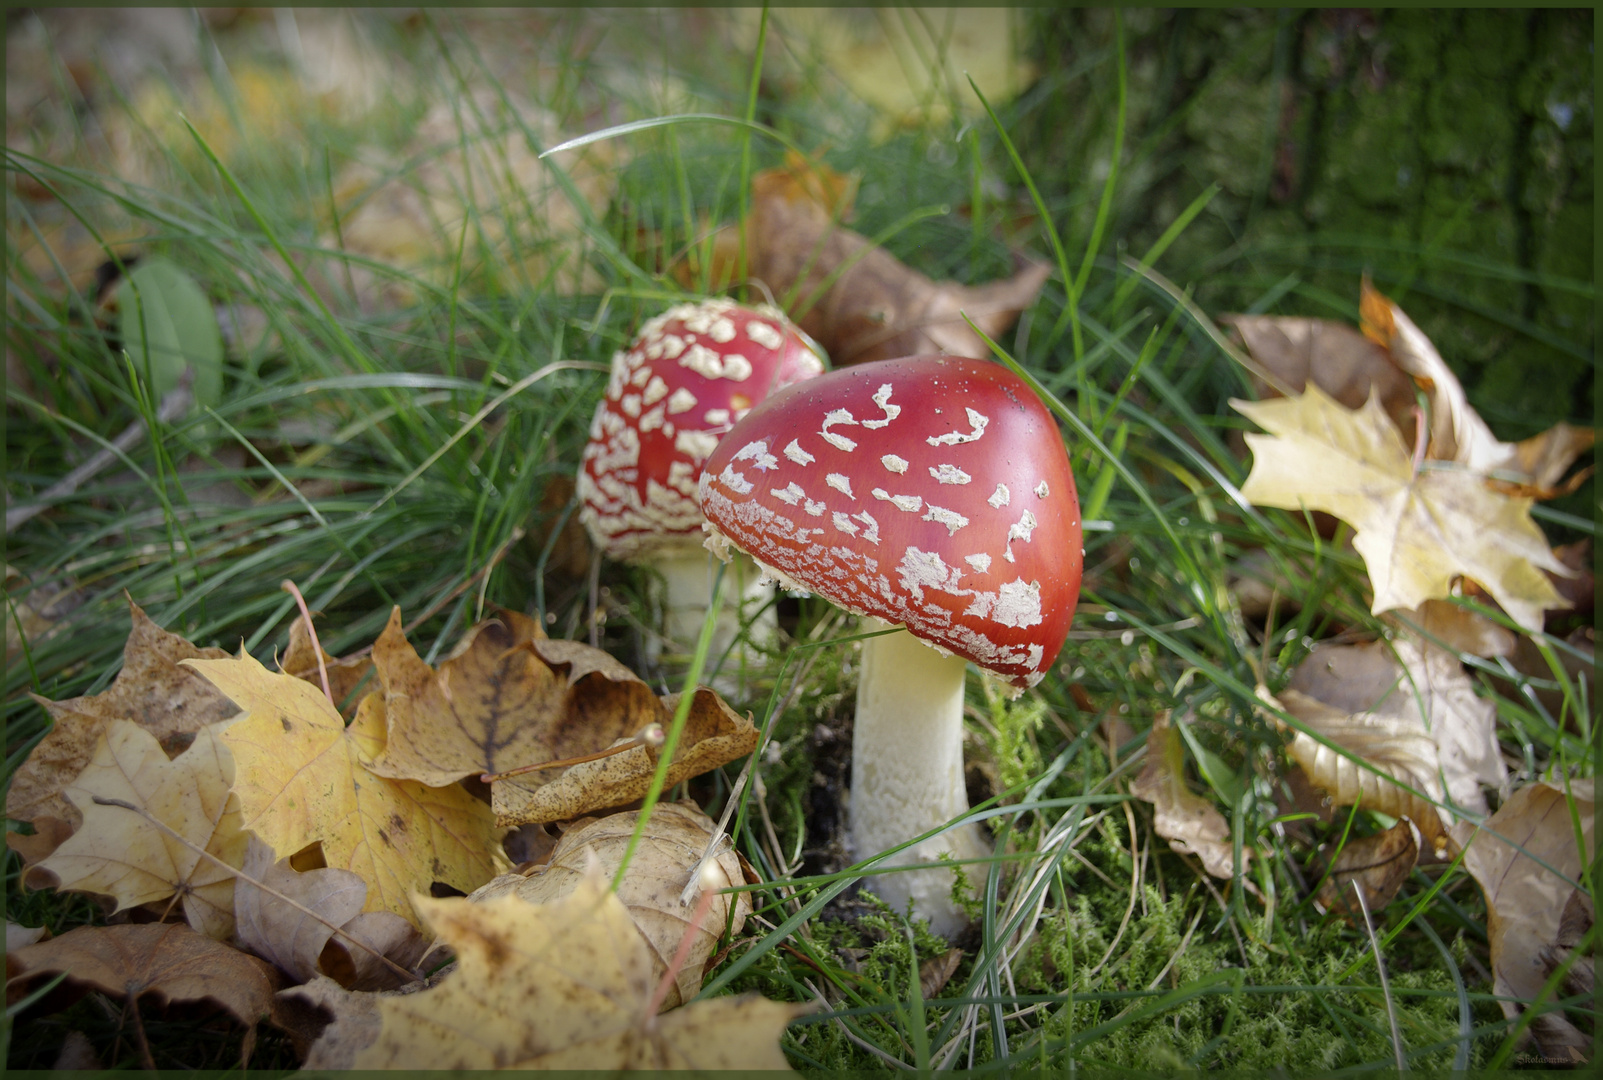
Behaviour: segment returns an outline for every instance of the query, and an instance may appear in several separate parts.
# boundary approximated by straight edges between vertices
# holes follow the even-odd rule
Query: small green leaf
[[[119,329],[122,342],[139,373],[148,379],[154,398],[158,400],[174,388],[186,367],[194,368],[192,390],[197,408],[215,405],[221,400],[223,343],[215,312],[198,284],[172,261],[156,257],[141,260],[131,271],[120,293]]]

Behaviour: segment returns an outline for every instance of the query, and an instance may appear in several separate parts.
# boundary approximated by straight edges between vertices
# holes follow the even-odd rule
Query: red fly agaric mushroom
[[[833,372],[769,398],[735,426],[708,460],[699,482],[711,549],[735,547],[751,555],[769,577],[821,595],[845,609],[906,629],[865,641],[857,702],[851,799],[851,833],[856,858],[872,856],[945,824],[968,810],[962,762],[963,685],[967,661],[1021,690],[1040,680],[1065,641],[1078,595],[1083,555],[1076,490],[1062,438],[1037,396],[1007,368],[979,360],[942,356],[883,361]],[[953,877],[948,869],[922,869],[878,876],[871,886],[885,899],[930,920],[932,930],[951,936],[966,920],[950,896]],[[966,859],[987,853],[977,824],[954,828],[895,857],[892,863],[931,862],[946,853]]]
[[[581,520],[600,549],[611,558],[652,566],[660,572],[666,586],[664,635],[672,642],[693,643],[699,634],[710,596],[711,573],[702,538],[696,483],[702,464],[732,423],[772,391],[823,372],[823,351],[774,307],[745,307],[726,299],[676,306],[647,322],[629,348],[615,355],[605,397],[597,408],[577,479]],[[762,606],[768,597],[754,573],[736,576],[738,602],[721,621],[712,654],[715,660],[738,634],[740,609]]]

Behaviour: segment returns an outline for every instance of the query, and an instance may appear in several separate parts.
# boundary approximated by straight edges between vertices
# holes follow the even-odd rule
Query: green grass
[[[295,610],[280,581],[299,584],[333,653],[369,645],[396,603],[409,619],[432,610],[412,639],[431,662],[492,604],[541,613],[553,635],[593,639],[637,668],[652,615],[643,571],[564,557],[551,532],[570,516],[549,485],[573,476],[610,355],[680,290],[654,259],[703,241],[705,227],[737,216],[749,174],[829,130],[828,163],[861,174],[854,226],[930,277],[980,282],[1008,269],[1004,223],[1038,214],[1027,245],[1061,269],[1003,349],[1056,400],[1088,519],[1085,584],[1071,639],[1051,676],[1012,705],[970,674],[971,775],[999,844],[997,860],[964,868],[979,897],[962,964],[931,998],[917,991],[917,968],[947,947],[901,914],[858,899],[839,847],[857,642],[853,625],[817,599],[785,604],[791,647],[756,674],[745,702],[778,754],[757,753],[763,799],[744,788],[735,839],[765,881],[752,892],[759,914],[710,980],[706,994],[745,990],[820,1005],[785,1035],[791,1063],[806,1071],[908,1067],[1342,1070],[1393,1066],[1392,1013],[1410,1066],[1440,1069],[1487,1063],[1508,1032],[1489,985],[1484,903],[1459,870],[1386,946],[1391,1004],[1379,989],[1366,933],[1313,910],[1314,844],[1338,842],[1344,822],[1284,829],[1283,744],[1252,696],[1259,681],[1276,690],[1315,640],[1375,632],[1359,560],[1310,535],[1300,516],[1246,507],[1228,397],[1250,393],[1245,377],[1172,296],[1118,260],[1174,241],[1173,218],[1135,227],[1145,161],[1189,107],[1121,131],[1127,72],[1113,41],[1010,105],[871,141],[869,109],[820,71],[794,96],[764,91],[750,68],[682,77],[692,111],[751,118],[783,139],[740,126],[677,121],[616,138],[615,198],[581,230],[598,289],[568,296],[486,245],[477,219],[426,275],[346,257],[327,240],[330,181],[359,135],[396,149],[430,102],[455,102],[467,132],[477,129],[470,86],[515,93],[442,15],[388,45],[419,77],[369,131],[321,118],[304,126],[291,154],[252,142],[221,157],[199,139],[163,147],[163,185],[134,189],[92,166],[11,150],[7,170],[56,192],[48,205],[8,195],[8,227],[18,236],[64,213],[138,239],[108,250],[161,253],[186,268],[216,302],[259,311],[274,340],[253,352],[231,347],[222,405],[164,426],[116,465],[9,536],[7,561],[32,583],[15,601],[63,588],[77,604],[6,667],[7,773],[48,723],[28,693],[58,699],[103,690],[118,668],[129,594],[164,628],[265,659],[284,647]],[[53,270],[34,270],[11,248],[7,340],[33,376],[34,394],[7,387],[7,494],[25,503],[144,413],[148,400],[92,306]],[[1516,288],[1525,270],[1445,245],[1422,251],[1380,236],[1319,236],[1153,260],[1168,279],[1203,291],[1207,308],[1353,317],[1361,269],[1386,289],[1430,262],[1475,282],[1458,300],[1515,335],[1590,359],[1591,340],[1554,336],[1478,299],[1490,287]],[[1191,713],[1193,779],[1258,851],[1249,878],[1270,906],[1206,875],[1152,832],[1150,807],[1125,797],[1153,717],[1169,709]],[[1529,780],[1559,762],[1587,773],[1595,687],[1557,674],[1575,647],[1550,636],[1552,679],[1475,663],[1481,693],[1497,702],[1502,745]],[[67,1029],[84,1030],[108,1065],[138,1062],[119,1007],[96,998],[11,1031],[10,1066],[48,1068]],[[607,88],[624,121],[663,115],[657,99],[589,54],[570,51],[540,103],[574,126]],[[1300,607],[1264,624],[1243,617],[1227,585],[1234,559],[1261,546],[1303,586]],[[240,1037],[230,1026],[174,1014],[147,1025],[160,1066],[229,1067]],[[7,918],[60,931],[101,917],[84,898],[25,892],[7,855]],[[1101,182],[1057,160],[1039,134],[1057,124],[1107,151],[1122,138],[1121,168]],[[350,294],[349,267],[395,278],[414,298],[399,308],[361,309]],[[1438,867],[1420,869],[1377,921],[1395,927],[1438,882]],[[1555,542],[1590,534],[1591,483],[1547,527]],[[668,64],[649,16],[612,31],[651,66]],[[712,814],[733,789],[738,763],[687,785]],[[264,1028],[254,1067],[294,1066],[287,1042]],[[1102,103],[1092,114],[1063,111],[1069,88]],[[1103,720],[1124,720],[1134,737],[1110,749]],[[1547,277],[1539,283],[1591,297],[1591,285]],[[641,675],[677,690],[673,668]],[[565,15],[554,40],[582,29]],[[1381,827],[1360,813],[1357,835]]]

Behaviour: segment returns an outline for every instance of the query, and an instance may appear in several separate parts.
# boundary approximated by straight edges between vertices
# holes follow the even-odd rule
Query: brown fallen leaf
[[[1435,643],[1455,653],[1466,653],[1483,657],[1505,656],[1514,652],[1520,637],[1492,620],[1465,607],[1442,600],[1428,600],[1411,612],[1401,612],[1388,615],[1386,620],[1402,628],[1405,632]]]
[[[408,995],[342,999],[325,991],[325,1006],[336,1018],[310,1051],[304,1067],[443,1069],[740,1069],[790,1070],[778,1043],[785,1026],[801,1012],[796,1006],[752,997],[713,999],[651,1017],[644,1013],[653,989],[648,952],[624,907],[599,878],[588,878],[564,899],[536,906],[509,894],[484,901],[415,899],[426,920],[458,956],[457,968],[433,988]],[[364,1017],[377,1009],[378,1030]]]
[[[1509,471],[1516,472],[1520,478],[1517,482],[1492,481],[1508,494],[1525,495],[1540,499],[1555,498],[1576,490],[1595,470],[1595,466],[1588,466],[1560,482],[1564,475],[1579,456],[1592,448],[1596,441],[1596,430],[1588,428],[1577,428],[1562,422],[1544,432],[1515,444],[1514,449],[1516,465]]]
[[[45,815],[58,818],[76,829],[81,819],[79,812],[61,793],[88,764],[103,730],[111,720],[131,720],[151,732],[171,757],[185,749],[194,733],[209,724],[234,717],[239,710],[205,680],[179,664],[192,658],[225,658],[228,654],[217,648],[198,649],[180,636],[161,630],[130,600],[131,628],[123,654],[123,667],[110,688],[101,694],[53,702],[34,697],[50,713],[55,725],[12,777],[6,800],[6,816],[26,822]]]
[[[27,889],[37,889],[54,887],[59,883],[54,875],[37,869],[37,864],[44,860],[62,843],[73,834],[73,826],[58,818],[43,816],[33,820],[34,834],[26,835],[19,832],[7,832],[6,844],[9,849],[18,853],[22,859],[24,868],[22,882]]]
[[[254,1029],[259,1019],[270,1012],[275,986],[275,973],[270,965],[203,935],[182,924],[164,923],[102,927],[80,927],[53,939],[8,953],[7,964],[27,979],[8,985],[8,993],[23,993],[43,975],[65,972],[70,983],[91,987],[116,997],[154,994],[169,1002],[213,1001],[248,1028]]]
[[[711,839],[714,823],[691,804],[657,804],[617,893],[650,950],[653,982],[664,975],[689,929],[698,896],[683,904],[679,897]],[[469,895],[476,903],[510,893],[532,903],[550,903],[577,890],[594,860],[607,881],[615,874],[637,823],[638,812],[624,812],[576,825],[565,833],[548,862],[527,876],[506,873]],[[731,934],[738,934],[752,908],[747,894],[716,895],[664,1000],[664,1009],[691,1000],[700,989],[704,963],[713,953],[727,925]],[[748,883],[734,851],[726,850],[716,857],[715,889]]]
[[[1591,897],[1578,887],[1571,892],[1564,909],[1554,943],[1543,947],[1540,954],[1544,980],[1566,963],[1570,964],[1569,970],[1563,978],[1562,987],[1566,995],[1580,994],[1589,996],[1595,992],[1595,947],[1590,948],[1587,954],[1572,957],[1573,952],[1580,947],[1595,921],[1595,907]]]
[[[1322,911],[1334,911],[1362,926],[1364,919],[1363,908],[1354,896],[1354,888],[1362,888],[1371,919],[1390,903],[1417,863],[1418,849],[1411,826],[1404,820],[1390,828],[1374,835],[1349,839],[1331,865],[1329,876],[1318,893],[1317,902]]]
[[[1508,787],[1507,770],[1497,742],[1495,704],[1474,694],[1474,686],[1457,657],[1428,643],[1400,635],[1392,641],[1349,646],[1317,646],[1293,672],[1281,697],[1288,711],[1354,751],[1373,750],[1393,766],[1399,779],[1416,776],[1432,778],[1420,788],[1437,795],[1444,790],[1452,803],[1481,815],[1490,812],[1482,786],[1502,792]],[[1330,790],[1338,806],[1352,802],[1344,770],[1353,763],[1314,750],[1314,741],[1299,732],[1290,751],[1317,784]],[[1299,711],[1307,699],[1346,715],[1329,730],[1315,722],[1328,715],[1318,710]],[[1423,833],[1434,840],[1442,835],[1440,826],[1414,818]],[[1394,734],[1397,743],[1385,747],[1385,731]],[[1354,744],[1335,733],[1354,732]],[[1414,745],[1421,735],[1432,745]]]
[[[522,616],[503,615],[472,627],[436,670],[424,662],[406,639],[398,606],[371,650],[378,687],[382,687],[387,743],[372,765],[378,774],[442,787],[469,776],[500,771],[545,760],[576,756],[601,747],[595,743],[578,750],[566,745],[548,746],[549,730],[561,727],[568,686],[529,646],[540,632],[534,622]]]
[[[336,936],[336,929],[356,937],[371,949],[408,969],[420,958],[427,944],[412,924],[390,912],[363,912],[368,887],[356,874],[328,867],[301,873],[290,868],[288,858],[275,862],[273,849],[252,835],[235,891],[237,937],[246,948],[271,963],[296,982],[303,983],[322,973],[349,989],[376,990],[392,988],[406,981],[371,953]],[[323,922],[286,902],[286,897],[320,916]]]
[[[1354,527],[1354,547],[1364,559],[1374,590],[1373,612],[1416,607],[1426,600],[1449,597],[1454,577],[1461,574],[1478,581],[1517,623],[1535,632],[1542,628],[1542,610],[1560,607],[1563,602],[1543,571],[1569,573],[1551,552],[1539,527],[1530,518],[1531,499],[1509,497],[1488,489],[1481,474],[1454,467],[1415,468],[1408,449],[1373,395],[1357,413],[1347,410],[1313,385],[1302,396],[1259,402],[1231,399],[1234,407],[1271,433],[1244,436],[1253,452],[1253,467],[1241,494],[1258,505],[1327,511]]]
[[[492,782],[492,807],[501,826],[567,820],[643,797],[656,769],[657,750],[635,741],[644,728],[670,725],[677,697],[660,698],[634,673],[603,651],[581,643],[547,639],[534,621],[509,611],[472,628],[436,671],[422,661],[405,638],[397,608],[372,651],[382,693],[369,694],[360,707],[370,722],[386,727],[385,745],[370,765],[378,775],[442,786],[470,776],[498,774],[546,762],[571,760],[633,743],[631,748],[594,761],[509,776]],[[670,786],[747,754],[755,747],[756,731],[750,721],[732,712],[713,691],[700,688],[666,780]]]
[[[1155,719],[1147,741],[1147,760],[1140,775],[1130,785],[1131,794],[1154,804],[1155,831],[1167,840],[1175,851],[1198,856],[1208,874],[1223,879],[1234,878],[1233,842],[1230,826],[1212,802],[1193,793],[1186,784],[1184,776],[1184,750],[1180,732],[1173,726],[1168,713],[1162,713]],[[1243,872],[1249,866],[1253,851],[1250,845],[1244,845],[1242,852]]]
[[[920,966],[920,989],[922,997],[927,1001],[936,997],[948,982],[962,961],[964,954],[962,949],[953,947],[942,955],[925,960]]]
[[[153,734],[136,724],[118,720],[107,726],[89,764],[65,793],[82,813],[83,826],[36,867],[55,876],[62,889],[101,893],[115,897],[118,911],[177,896],[188,924],[208,937],[224,940],[233,932],[234,877],[230,868],[242,863],[247,837],[242,830],[238,801],[231,794],[234,764],[219,738],[221,724],[203,728],[186,751],[170,761]],[[195,848],[206,851],[225,866],[203,856]],[[104,800],[117,800],[130,806],[109,805]]]
[[[841,226],[829,203],[819,197],[820,189],[833,190],[828,167],[789,152],[785,166],[755,175],[746,251],[748,277],[764,284],[775,298],[794,297],[789,309],[801,327],[824,347],[836,367],[918,354],[939,353],[983,358],[989,355],[988,345],[964,323],[964,313],[991,338],[999,338],[1033,302],[1052,271],[1046,264],[1026,260],[1012,277],[978,286],[935,281],[904,264],[864,236]],[[714,267],[733,267],[739,235],[731,226],[717,235]],[[810,175],[821,171],[827,178],[821,182]]]
[[[533,773],[528,776],[550,778],[543,783],[521,776],[491,785],[497,824],[506,825],[568,820],[643,798],[650,789],[661,751],[646,743],[553,773]],[[702,686],[695,691],[680,740],[663,782],[666,788],[746,755],[756,747],[757,732],[750,718],[735,714],[714,691]],[[608,701],[636,694],[623,683],[591,678],[592,691],[583,714],[598,725],[610,717],[628,714]],[[667,695],[658,700],[664,729],[671,720],[680,695]]]
[[[369,694],[349,728],[321,690],[293,676],[271,672],[247,655],[238,659],[186,661],[249,714],[222,733],[236,763],[236,789],[245,825],[275,850],[293,852],[320,841],[327,865],[356,872],[368,886],[365,911],[388,910],[420,926],[408,896],[429,889],[436,879],[463,891],[477,887],[505,866],[490,810],[460,787],[439,788],[378,777],[366,765],[384,749],[383,723],[368,707],[379,695]]]
[[[1260,399],[1303,393],[1310,382],[1351,410],[1361,409],[1373,392],[1379,397],[1382,408],[1406,437],[1413,433],[1414,383],[1392,359],[1388,350],[1346,324],[1330,320],[1302,317],[1261,316],[1226,314],[1217,320],[1235,330],[1250,356],[1278,385],[1253,372],[1254,389]]]
[[[1590,779],[1570,782],[1581,834],[1577,835],[1570,802],[1562,788],[1540,782],[1518,789],[1480,831],[1465,823],[1454,830],[1455,839],[1466,846],[1463,865],[1481,886],[1487,905],[1487,926],[1496,995],[1532,1001],[1547,981],[1542,951],[1558,943],[1567,901],[1581,875],[1582,862],[1590,863],[1594,852],[1594,785]],[[1562,1061],[1570,1060],[1570,1047],[1590,1061],[1593,1041],[1561,1013],[1547,1013],[1530,1026],[1543,1055]],[[1501,1001],[1504,1016],[1512,1020],[1523,1010],[1516,1002]]]

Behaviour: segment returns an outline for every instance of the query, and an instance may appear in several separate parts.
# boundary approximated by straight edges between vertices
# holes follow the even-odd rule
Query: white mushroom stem
[[[712,592],[719,562],[699,546],[663,554],[652,563],[663,579],[664,634],[669,652],[692,653],[698,642]],[[771,644],[778,627],[771,583],[761,581],[759,572],[748,557],[736,557],[726,567],[722,602],[705,670],[710,671],[740,635],[743,623],[749,623],[747,641],[759,647]],[[722,692],[733,692],[743,663],[748,662],[743,645],[729,656],[714,687]]]
[[[964,658],[939,653],[904,630],[864,642],[855,720],[851,799],[851,834],[855,859],[863,860],[946,823],[969,810],[964,780],[963,745]],[[864,879],[868,887],[898,910],[905,910],[910,899],[914,916],[928,919],[933,932],[950,938],[969,921],[951,897],[954,875],[950,870],[929,868],[877,875]],[[881,866],[933,862],[946,852],[959,859],[985,858],[991,851],[977,824],[959,827],[900,852]],[[968,868],[971,882],[981,878],[984,866]],[[865,620],[865,628],[888,629],[880,620]]]

